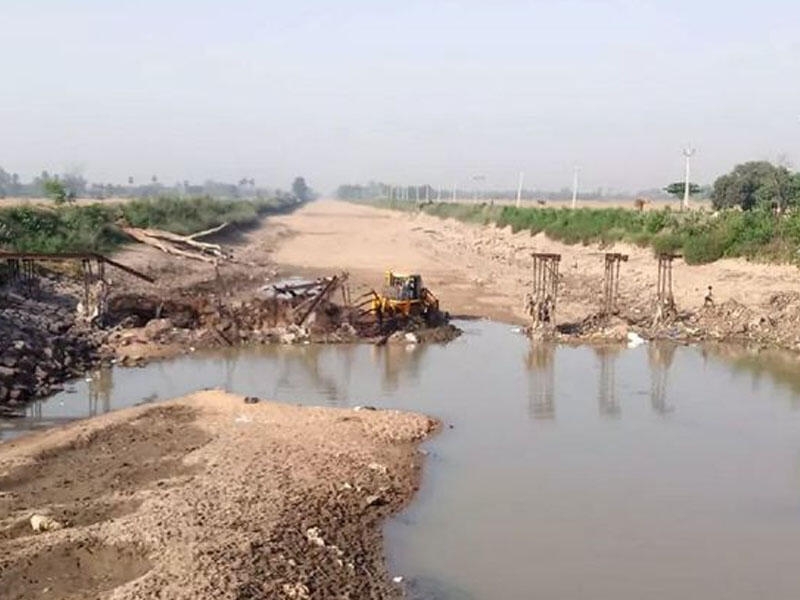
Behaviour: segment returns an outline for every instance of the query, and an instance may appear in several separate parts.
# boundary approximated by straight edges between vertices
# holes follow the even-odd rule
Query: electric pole
[[[522,187],[523,185],[524,173],[520,172],[519,174],[516,201],[516,207],[520,209],[521,203]]]
[[[576,165],[573,170],[573,183],[572,206],[573,211],[577,206],[578,189],[579,179],[579,167]]]
[[[683,154],[685,158],[685,179],[684,196],[682,204],[682,210],[687,210],[689,206],[690,190],[690,160],[697,150],[688,145],[683,151]]]

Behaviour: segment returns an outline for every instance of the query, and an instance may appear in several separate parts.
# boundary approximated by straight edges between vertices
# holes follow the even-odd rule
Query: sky
[[[161,182],[254,179],[259,185],[288,187],[294,175],[303,175],[318,191],[367,180],[468,187],[475,176],[483,176],[487,188],[514,189],[521,171],[527,188],[558,189],[571,186],[574,165],[579,165],[582,189],[637,190],[663,186],[682,177],[682,147],[696,146],[692,180],[707,184],[739,162],[761,158],[800,166],[800,3],[795,0],[572,0],[568,1],[346,0],[247,1],[243,0],[0,0],[0,167],[28,178],[42,171],[80,171],[91,181],[123,183],[130,176],[141,182],[156,174]]]

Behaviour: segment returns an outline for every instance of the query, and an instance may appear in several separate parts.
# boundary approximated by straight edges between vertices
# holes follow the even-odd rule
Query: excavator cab
[[[384,289],[381,295],[373,292],[372,309],[380,321],[385,317],[393,318],[402,317],[420,317],[431,323],[439,313],[439,302],[435,295],[423,286],[421,275],[417,274],[404,275],[387,271],[385,274]]]
[[[388,270],[385,275],[385,296],[394,300],[419,300],[422,288],[422,280],[420,274],[404,275],[396,274]]]

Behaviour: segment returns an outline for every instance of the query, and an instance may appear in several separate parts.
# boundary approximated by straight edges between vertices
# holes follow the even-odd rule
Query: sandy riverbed
[[[385,598],[399,597],[401,589],[386,576],[380,526],[384,518],[407,502],[418,485],[420,464],[416,443],[432,432],[437,423],[420,415],[383,411],[299,407],[262,401],[249,405],[240,397],[210,390],[151,407],[136,407],[20,439],[0,446],[0,588],[4,599],[39,598]],[[34,534],[29,521],[32,514],[47,515],[66,525],[63,529]]]
[[[607,251],[624,252],[630,259],[622,265],[620,286],[621,306],[650,301],[655,294],[657,263],[651,250],[618,243],[612,248],[563,244],[549,239],[542,234],[533,236],[525,232],[513,234],[510,229],[473,225],[417,213],[404,213],[328,200],[311,204],[293,214],[270,219],[270,227],[284,229],[271,257],[278,263],[323,271],[340,268],[348,268],[362,284],[379,285],[384,269],[411,270],[422,273],[425,280],[451,312],[489,317],[514,322],[526,322],[522,299],[530,287],[531,252],[553,252],[562,254],[558,321],[578,320],[598,310],[602,289],[603,253]],[[795,266],[757,264],[738,259],[726,259],[705,265],[690,266],[677,259],[673,274],[675,299],[679,309],[697,309],[701,307],[709,284],[713,286],[715,301],[720,304],[731,298],[753,308],[763,305],[777,292],[800,292],[800,274]]]

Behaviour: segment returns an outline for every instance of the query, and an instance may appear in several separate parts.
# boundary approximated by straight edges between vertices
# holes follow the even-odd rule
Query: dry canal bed
[[[396,408],[437,416],[445,425],[427,444],[422,486],[414,501],[385,527],[390,573],[404,576],[410,596],[422,598],[490,598],[649,599],[700,598],[751,599],[758,596],[781,600],[797,597],[800,575],[794,565],[800,549],[800,376],[795,357],[758,355],[736,347],[692,347],[646,344],[635,349],[535,346],[506,326],[487,322],[466,322],[464,336],[448,345],[263,347],[226,353],[198,354],[133,369],[101,370],[66,392],[29,408],[28,428],[142,403],[150,404],[204,387],[221,386],[233,392],[288,402],[347,408],[359,405]],[[104,552],[121,552],[131,574],[144,567],[125,545]],[[4,429],[2,436],[11,438],[16,430]]]

